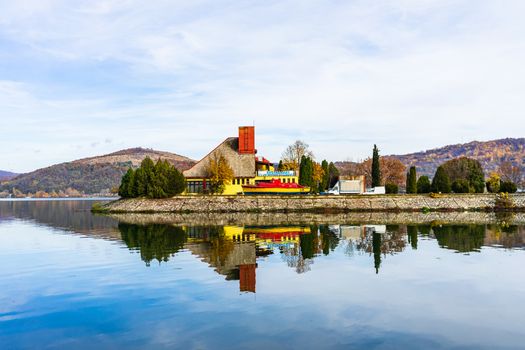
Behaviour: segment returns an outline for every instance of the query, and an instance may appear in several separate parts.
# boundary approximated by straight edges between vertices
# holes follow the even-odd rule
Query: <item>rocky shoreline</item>
[[[422,195],[362,195],[340,196],[199,196],[178,196],[167,199],[150,199],[140,198],[115,200],[93,210],[108,213],[275,213],[279,212],[286,213],[298,212],[303,213],[340,213],[363,212],[459,212],[470,211],[491,212],[504,211],[525,212],[525,194],[502,195],[498,194],[454,194]]]

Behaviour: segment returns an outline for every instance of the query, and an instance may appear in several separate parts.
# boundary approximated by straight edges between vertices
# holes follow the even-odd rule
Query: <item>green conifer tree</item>
[[[128,198],[132,197],[130,191],[129,191],[131,186],[130,185],[132,178],[133,173],[133,169],[130,168],[123,176],[121,180],[121,183],[119,187],[118,193],[120,197],[124,198]]]
[[[142,197],[146,195],[146,177],[142,168],[143,167],[139,167],[135,172],[135,174],[132,188],[133,190],[133,196],[136,197]]]
[[[182,173],[177,169],[173,166],[171,166],[168,176],[168,185],[167,194],[171,197],[175,195],[177,195],[185,191],[186,187],[186,180]]]
[[[155,190],[154,186],[156,174],[155,173],[155,165],[153,161],[147,156],[141,163],[140,167],[143,171],[144,187],[144,195],[149,198],[155,198]]]
[[[329,164],[329,183],[328,187],[331,188],[334,186],[339,179],[340,174],[338,168],[333,164],[335,163],[331,162]]]
[[[372,177],[372,187],[376,187],[381,185],[381,181],[380,162],[379,151],[376,145],[374,143],[372,162],[372,167],[371,171]]]
[[[431,190],[431,184],[429,179],[428,176],[420,176],[417,182],[417,193],[429,193]]]
[[[413,194],[417,193],[417,178],[416,167],[412,166],[407,173],[406,188],[406,193],[409,194]]]
[[[321,164],[321,166],[323,170],[323,178],[320,184],[320,190],[322,191],[326,191],[329,187],[330,178],[329,169],[329,165],[327,161],[325,160],[323,160]]]
[[[431,189],[433,192],[450,193],[451,191],[451,187],[450,180],[443,166],[439,166],[436,171],[436,172],[432,181]]]

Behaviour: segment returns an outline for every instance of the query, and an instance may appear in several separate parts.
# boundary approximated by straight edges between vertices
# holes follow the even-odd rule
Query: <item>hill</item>
[[[500,164],[507,161],[518,167],[525,173],[525,138],[520,138],[516,139],[510,138],[482,142],[475,141],[463,144],[448,145],[443,147],[420,152],[403,155],[391,155],[398,159],[406,166],[416,166],[419,174],[433,176],[438,166],[448,160],[464,156],[478,160],[481,164],[487,177],[492,172],[497,170]]]
[[[426,175],[432,178],[438,166],[449,160],[464,156],[478,160],[481,164],[487,177],[492,172],[497,170],[500,164],[507,161],[520,168],[523,174],[525,174],[525,138],[507,138],[483,142],[475,141],[463,144],[450,145],[430,150],[402,155],[389,155],[385,157],[398,158],[407,168],[411,166],[416,166],[418,175]],[[343,174],[350,173],[355,173],[360,171],[359,164],[354,162],[336,162],[335,164]]]
[[[11,192],[15,189],[25,194],[41,191],[63,195],[74,195],[78,192],[85,194],[101,194],[108,193],[120,184],[121,177],[129,167],[137,167],[144,158],[148,156],[153,160],[166,159],[180,170],[185,170],[196,164],[194,160],[177,154],[141,148],[131,148],[105,155],[81,159],[70,162],[58,164],[28,173],[19,175],[1,185],[0,192]]]
[[[0,181],[4,181],[9,180],[17,176],[18,174],[7,171],[0,170]]]

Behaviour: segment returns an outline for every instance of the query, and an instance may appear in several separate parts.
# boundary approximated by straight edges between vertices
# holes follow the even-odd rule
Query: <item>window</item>
[[[201,181],[188,181],[187,184],[187,192],[190,193],[202,193],[203,191],[203,182]]]

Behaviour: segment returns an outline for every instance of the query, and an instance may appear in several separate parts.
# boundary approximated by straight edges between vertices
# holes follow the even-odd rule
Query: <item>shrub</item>
[[[513,208],[514,207],[514,203],[513,199],[509,197],[508,193],[500,193],[497,197],[495,201],[495,209],[498,210],[509,210]]]
[[[397,194],[399,189],[397,184],[390,183],[386,183],[388,184],[385,184],[385,192],[388,194]]]
[[[417,182],[417,193],[429,193],[431,190],[431,184],[429,179],[428,176],[420,176]]]
[[[515,193],[517,190],[517,185],[514,183],[510,181],[502,181],[500,185],[500,192],[513,193]]]
[[[453,182],[451,187],[453,192],[456,193],[469,193],[469,184],[467,180],[462,179],[458,179]]]

